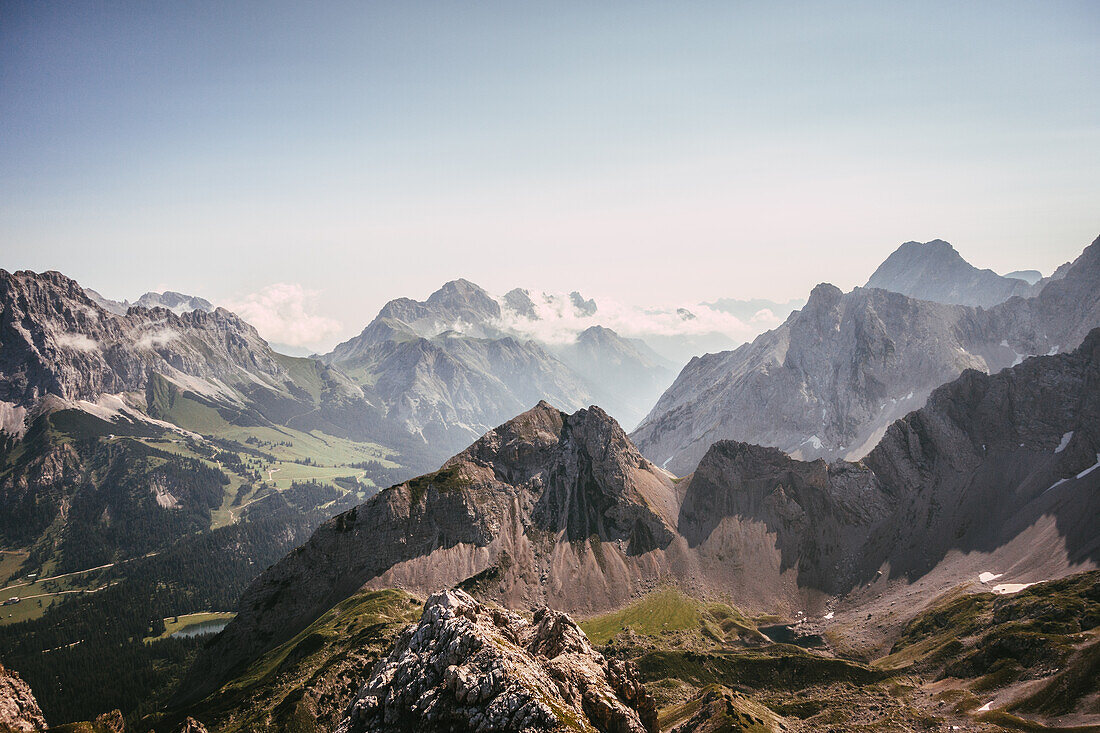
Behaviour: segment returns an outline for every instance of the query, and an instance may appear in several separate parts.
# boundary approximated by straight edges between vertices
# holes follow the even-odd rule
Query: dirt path
[[[151,552],[136,558],[132,558],[87,569],[41,578],[37,578],[33,581],[29,581],[13,584],[0,588],[0,592],[15,588],[22,587],[39,583],[97,571],[110,568],[120,564],[124,564],[136,560],[156,556],[158,552]],[[38,597],[36,596],[27,596],[30,597]]]

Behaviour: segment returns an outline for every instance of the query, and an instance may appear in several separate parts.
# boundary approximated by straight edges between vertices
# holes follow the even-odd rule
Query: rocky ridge
[[[656,707],[628,663],[603,658],[569,616],[544,608],[534,613],[533,622],[502,608],[482,604],[460,590],[435,594],[427,600],[420,622],[400,635],[391,653],[377,665],[336,730],[340,733],[364,733],[375,731],[467,730],[480,732],[593,730],[609,733],[645,733],[656,731]]]

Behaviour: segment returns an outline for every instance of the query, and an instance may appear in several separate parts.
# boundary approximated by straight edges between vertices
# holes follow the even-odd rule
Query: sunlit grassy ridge
[[[761,638],[755,626],[734,607],[721,603],[706,603],[690,597],[675,589],[667,588],[652,593],[619,611],[585,620],[579,624],[594,644],[605,644],[618,634],[628,630],[640,635],[654,637],[673,632],[696,632],[700,637],[716,642],[732,641],[741,638]]]

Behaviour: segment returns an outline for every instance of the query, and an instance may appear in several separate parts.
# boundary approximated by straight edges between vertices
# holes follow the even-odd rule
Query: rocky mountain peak
[[[597,305],[594,299],[586,299],[577,291],[572,291],[569,295],[570,301],[574,309],[575,314],[580,317],[589,317],[595,314],[598,310]]]
[[[438,290],[431,294],[426,302],[430,305],[447,307],[462,312],[474,313],[491,318],[500,318],[500,305],[481,287],[465,279],[457,279],[446,283]]]
[[[881,264],[868,280],[866,286],[880,288],[904,294],[916,298],[942,303],[990,307],[1017,295],[1026,297],[1033,294],[1032,286],[1023,280],[1001,276],[991,270],[976,268],[969,263],[947,242],[937,239],[923,243],[912,241],[904,243]]]
[[[651,466],[635,448],[617,422],[597,405],[568,415],[543,400],[534,407],[491,431],[445,464],[449,466],[461,462],[472,462],[492,468],[501,480],[511,484],[519,484],[531,481],[538,476],[559,471],[570,472],[596,470],[601,473],[605,469],[620,473],[631,469],[652,470]]]
[[[810,311],[821,311],[833,308],[838,304],[843,296],[843,291],[839,288],[829,283],[820,283],[812,289],[803,310]]]
[[[532,299],[528,290],[519,288],[515,288],[504,295],[503,299],[505,306],[519,315],[528,319],[537,320],[538,316]]]
[[[365,733],[376,731],[467,730],[488,731],[558,731],[592,729],[606,733],[656,733],[656,706],[628,663],[603,658],[569,616],[544,608],[535,613],[532,621],[498,607],[482,604],[461,590],[436,593],[427,600],[420,622],[400,635],[391,653],[376,666],[337,729],[337,733]]]

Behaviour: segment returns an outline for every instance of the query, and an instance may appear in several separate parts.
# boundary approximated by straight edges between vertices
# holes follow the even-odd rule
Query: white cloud
[[[55,339],[57,345],[79,351],[88,352],[99,350],[99,346],[96,341],[83,334],[71,333],[64,333],[59,335]]]
[[[314,346],[322,343],[339,332],[341,327],[339,321],[316,314],[312,303],[317,294],[295,283],[274,283],[237,301],[229,301],[224,305],[255,327],[262,337],[271,342],[301,347]]]
[[[165,327],[153,332],[142,335],[136,343],[137,348],[151,349],[165,345],[178,336],[177,332],[169,328]]]
[[[783,321],[766,308],[756,313],[749,323],[733,315],[700,303],[656,308],[643,308],[625,305],[606,298],[596,297],[597,309],[595,314],[586,316],[577,312],[567,294],[531,292],[537,319],[526,318],[505,308],[502,325],[507,329],[546,343],[567,343],[572,341],[579,332],[596,324],[611,329],[625,337],[644,338],[648,336],[689,336],[713,334],[722,334],[738,342],[750,340],[762,331],[778,325]],[[682,314],[685,309],[691,316]]]

